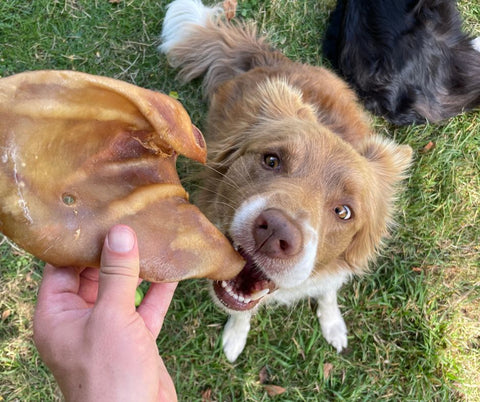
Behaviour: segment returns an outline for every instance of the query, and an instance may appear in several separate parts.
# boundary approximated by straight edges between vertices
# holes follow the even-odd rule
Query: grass
[[[480,401],[480,219],[480,113],[471,112],[438,125],[425,125],[397,128],[378,118],[374,119],[375,128],[380,133],[412,146],[415,152],[415,161],[399,202],[398,226],[369,275],[356,279],[341,291],[340,301],[349,330],[349,349],[339,356],[323,339],[314,314],[315,306],[310,299],[300,303],[293,309],[284,308],[264,310],[254,318],[246,349],[235,364],[228,363],[221,350],[220,335],[226,316],[211,304],[204,280],[186,281],[180,284],[158,343],[182,401],[263,401],[275,398],[284,401],[351,400],[360,401],[383,400],[395,401],[452,400]],[[181,86],[175,79],[175,73],[155,50],[166,1],[122,0],[118,2],[77,0],[2,0],[0,4],[0,76],[38,69],[71,69],[117,78],[145,87],[169,92],[176,91],[195,123],[202,127],[206,109],[202,101],[198,82]],[[45,401],[61,399],[52,376],[40,360],[31,340],[31,321],[42,268],[42,264],[4,240],[0,245],[0,372],[0,400]],[[320,39],[334,1],[240,0],[238,15],[257,21],[263,31],[291,58],[318,65],[322,64]],[[459,5],[470,32],[480,35],[480,5],[462,0]],[[283,387],[286,391],[277,397],[269,397],[267,384]],[[181,159],[179,169],[185,177],[192,165]],[[430,151],[422,152],[430,140],[436,145]]]

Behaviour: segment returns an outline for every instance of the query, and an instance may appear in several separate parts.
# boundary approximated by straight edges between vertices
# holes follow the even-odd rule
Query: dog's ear
[[[374,134],[362,143],[359,148],[359,153],[365,157],[369,162],[373,170],[380,179],[380,184],[389,185],[393,185],[406,178],[406,173],[412,161],[412,150],[410,146],[406,145],[399,145],[391,140]]]
[[[412,159],[412,149],[407,145],[399,145],[388,139],[377,136],[371,136],[360,145],[359,152],[365,157],[370,168],[371,178],[367,192],[366,202],[363,208],[364,216],[359,217],[364,223],[355,236],[345,254],[345,259],[355,272],[360,272],[366,269],[369,258],[375,255],[382,242],[382,238],[388,233],[389,226],[393,224],[394,205],[399,191],[398,184],[405,178]]]

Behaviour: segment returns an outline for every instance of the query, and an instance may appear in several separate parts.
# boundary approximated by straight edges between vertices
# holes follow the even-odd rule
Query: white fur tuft
[[[208,7],[202,4],[201,0],[175,0],[167,6],[167,11],[163,23],[161,37],[162,43],[158,48],[159,51],[166,54],[189,33],[187,27],[189,24],[196,25],[205,26],[208,20],[222,13],[223,9],[220,7]]]
[[[480,52],[480,37],[476,37],[478,38],[472,40],[472,45],[476,51]]]

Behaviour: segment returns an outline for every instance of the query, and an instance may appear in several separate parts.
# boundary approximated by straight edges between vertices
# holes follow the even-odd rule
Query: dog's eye
[[[273,154],[265,154],[263,159],[264,163],[269,169],[273,169],[274,170],[279,168],[280,164],[280,159],[277,155]]]
[[[334,211],[339,218],[343,220],[348,220],[352,217],[352,213],[350,208],[348,206],[344,205],[339,205],[334,208]]]

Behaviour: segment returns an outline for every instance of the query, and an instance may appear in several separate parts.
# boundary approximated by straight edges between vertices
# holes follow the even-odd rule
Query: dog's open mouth
[[[240,311],[252,309],[264,296],[276,290],[276,286],[274,282],[269,279],[258,267],[252,259],[241,248],[238,251],[246,261],[246,264],[241,272],[233,279],[226,281],[213,281],[213,288],[216,295],[220,302],[230,309]]]

